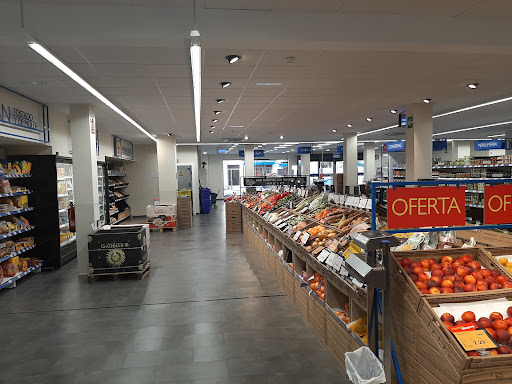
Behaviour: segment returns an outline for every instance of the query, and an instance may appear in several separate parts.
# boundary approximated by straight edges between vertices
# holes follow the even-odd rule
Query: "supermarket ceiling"
[[[197,27],[201,34],[203,86],[201,125],[201,142],[240,141],[247,135],[251,142],[275,142],[282,136],[289,141],[339,140],[345,131],[365,132],[395,124],[398,118],[389,111],[426,98],[432,98],[435,113],[441,113],[489,101],[512,96],[512,40],[510,36],[511,0],[387,0],[197,0]],[[24,0],[22,19],[19,1],[7,0],[0,3],[0,83],[58,108],[64,108],[71,103],[92,103],[98,107],[98,126],[135,142],[145,143],[151,141],[29,48],[25,41],[36,38],[120,108],[152,134],[172,132],[182,142],[195,142],[193,101],[189,51],[189,35],[193,27],[192,0]],[[435,131],[439,132],[512,120],[512,101],[435,120]],[[403,137],[403,128],[365,135],[365,139],[398,139]],[[512,125],[472,131],[474,139],[507,132]],[[243,58],[230,66],[224,57],[231,53]],[[466,85],[473,82],[479,83],[478,89],[470,90]],[[223,80],[233,83],[227,89],[219,85]],[[450,134],[447,138],[467,137],[467,134]],[[216,99],[226,99],[221,105]]]

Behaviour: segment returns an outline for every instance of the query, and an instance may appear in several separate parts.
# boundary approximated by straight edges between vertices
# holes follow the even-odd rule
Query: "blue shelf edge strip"
[[[40,263],[36,266],[31,267],[27,269],[27,271],[19,273],[15,276],[4,282],[0,284],[0,290],[15,282],[16,281],[30,273],[39,269],[40,269],[43,264],[41,260]]]
[[[8,174],[2,173],[4,174],[0,174],[0,179],[3,178],[28,178],[32,176],[30,175],[14,175]]]
[[[0,217],[10,216],[13,215],[30,211],[35,210],[33,209],[35,208],[31,207],[29,208],[28,208],[17,210],[6,212],[4,212],[0,213]]]
[[[31,245],[33,246],[26,247],[18,251],[12,253],[1,258],[0,259],[0,263],[9,259],[20,255],[30,250],[35,248],[36,245]]]
[[[16,192],[0,194],[0,198],[5,197],[12,197],[17,196],[33,194],[32,193],[31,191],[24,191],[22,192]]]
[[[0,235],[0,240],[10,237],[26,232],[30,231],[35,228],[35,226],[31,226],[20,230],[14,231],[4,234]]]

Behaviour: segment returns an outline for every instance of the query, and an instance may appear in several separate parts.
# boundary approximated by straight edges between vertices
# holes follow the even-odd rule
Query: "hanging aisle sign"
[[[239,156],[240,158],[244,158],[245,156],[245,151],[243,150],[239,150]]]
[[[493,149],[503,149],[504,147],[504,140],[496,139],[494,140],[485,140],[475,141],[475,151],[483,151]]]
[[[264,157],[264,150],[254,150],[254,155],[255,159],[257,157]]]
[[[512,224],[512,185],[499,185],[493,186],[485,185],[484,224]]]
[[[417,187],[415,188],[406,188],[388,189],[388,228],[392,229],[407,228],[413,228],[431,226],[461,226],[465,225],[465,187]]]
[[[300,146],[298,143],[297,148],[297,153],[298,155],[303,154],[311,154],[312,152],[312,147],[310,146]]]
[[[0,85],[0,134],[41,142],[49,142],[49,117],[48,106],[28,97],[4,87]]]
[[[114,157],[122,159],[133,160],[133,145],[132,143],[118,137],[114,136],[113,137],[114,153]]]
[[[337,147],[337,151],[339,154],[343,154],[343,146],[342,144],[338,144]]]
[[[438,139],[440,140],[435,140],[432,142],[433,146],[433,151],[447,151],[447,143],[446,139]]]
[[[400,140],[400,141],[393,142],[385,144],[384,146],[385,152],[401,152],[405,151],[405,142],[404,140]]]

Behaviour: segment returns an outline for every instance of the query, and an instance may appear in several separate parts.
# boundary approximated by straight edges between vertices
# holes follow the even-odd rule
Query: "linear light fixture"
[[[102,102],[146,135],[156,143],[157,139],[116,106],[70,68],[50,52],[50,51],[40,44],[35,42],[31,42],[27,45],[47,60],[63,72]]]
[[[358,136],[362,136],[365,135],[382,131],[398,127],[398,125],[394,125],[390,126],[374,130],[366,132],[360,133],[358,133]]]
[[[191,64],[194,98],[194,112],[195,118],[196,138],[197,142],[200,142],[200,128],[201,106],[201,49],[199,40],[200,34],[198,30],[192,30],[190,34],[191,42],[190,50]]]
[[[453,133],[463,132],[473,130],[492,127],[512,124],[512,121],[507,121],[505,122],[497,123],[479,126],[449,131],[434,134],[431,136],[436,136],[448,134]]]
[[[503,137],[506,135],[504,134],[497,134],[493,135],[489,135],[488,138]]]
[[[479,104],[472,106],[463,108],[449,112],[444,113],[433,116],[433,118],[437,118],[446,116],[454,114],[471,110],[488,106],[504,102],[511,101],[512,101],[512,97],[508,97],[506,98],[500,99],[484,103]]]

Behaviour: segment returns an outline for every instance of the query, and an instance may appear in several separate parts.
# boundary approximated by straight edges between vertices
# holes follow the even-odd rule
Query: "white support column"
[[[344,188],[349,185],[351,195],[355,189],[353,187],[358,185],[357,155],[357,133],[352,132],[344,134],[343,153],[343,174]]]
[[[294,174],[293,167],[294,166],[297,168],[298,163],[297,158],[297,154],[295,153],[289,153],[288,156],[288,176],[294,176],[296,175],[296,171]]]
[[[311,172],[310,163],[310,154],[301,154],[301,170],[300,172],[301,176],[305,176],[307,177],[306,181],[306,185],[310,185],[310,178],[309,176]]]
[[[176,141],[174,137],[171,137],[166,134],[162,134],[157,136],[157,153],[158,163],[159,185],[159,193],[160,203],[163,205],[177,204],[177,168]]]
[[[88,236],[92,231],[91,222],[95,227],[99,219],[99,203],[96,146],[96,140],[95,133],[96,127],[95,110],[94,106],[86,104],[71,104],[70,109],[71,132],[73,164],[74,198],[76,224],[78,271],[79,275],[86,275],[89,271],[88,240]]]
[[[253,177],[254,175],[254,146],[252,145],[244,145],[244,149],[245,171],[245,176],[248,177]]]
[[[364,178],[365,184],[372,180],[376,176],[375,153],[375,143],[365,143],[364,146]]]
[[[471,148],[472,144],[474,147],[474,142],[467,140],[469,141],[452,141],[452,161],[454,161],[461,158],[468,157],[471,155]]]
[[[432,103],[415,103],[407,106],[406,145],[406,181],[416,181],[419,179],[430,179],[432,176],[432,135],[433,131],[432,108]],[[412,116],[412,122],[409,120]]]

